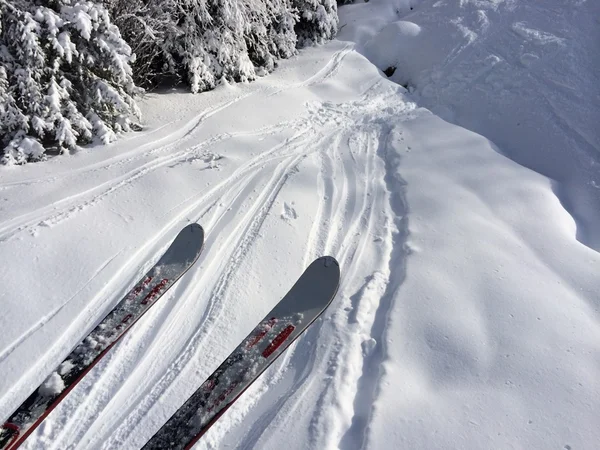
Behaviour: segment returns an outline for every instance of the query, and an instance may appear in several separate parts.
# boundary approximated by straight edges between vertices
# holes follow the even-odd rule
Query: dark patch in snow
[[[385,75],[389,78],[390,77],[395,73],[396,69],[396,67],[394,66],[390,66],[383,71]]]

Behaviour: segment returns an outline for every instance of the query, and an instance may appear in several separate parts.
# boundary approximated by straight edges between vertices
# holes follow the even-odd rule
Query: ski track
[[[352,180],[348,173],[354,173],[346,166],[353,160],[346,158],[345,172],[336,210],[345,212],[336,218],[332,218],[334,230],[347,229],[347,236],[338,237],[335,232],[329,234],[329,248],[335,248],[337,253],[342,255],[340,260],[343,267],[348,267],[349,271],[343,275],[341,292],[339,296],[340,305],[330,315],[325,333],[332,333],[334,345],[330,346],[320,360],[327,361],[323,365],[327,381],[323,383],[324,389],[319,393],[314,415],[310,421],[310,448],[332,448],[341,427],[344,413],[341,403],[345,398],[352,397],[353,379],[344,367],[353,368],[354,364],[341,364],[342,361],[352,361],[355,351],[360,351],[360,342],[356,342],[356,330],[348,326],[351,321],[351,313],[359,308],[359,303],[348,304],[350,297],[348,293],[350,281],[356,279],[357,265],[352,263],[355,257],[360,256],[367,244],[366,239],[370,234],[370,228],[364,226],[365,221],[369,225],[372,210],[369,206],[367,194],[369,187],[353,185],[352,193],[361,192],[362,196],[360,207],[356,204],[357,196],[351,196],[346,181]],[[369,181],[370,161],[362,161],[366,172],[359,177]],[[338,410],[336,414],[325,413],[332,403]],[[364,145],[365,156],[373,158],[373,153],[368,155],[369,145]],[[375,198],[374,205],[380,206]],[[335,244],[343,241],[341,246]],[[362,232],[356,232],[359,227]],[[357,164],[355,169],[362,166]]]
[[[49,227],[74,217],[77,213],[97,204],[107,197],[132,184],[137,180],[163,167],[183,162],[190,162],[196,159],[203,159],[207,154],[207,149],[224,140],[244,136],[256,136],[273,134],[285,129],[292,124],[286,123],[247,132],[217,134],[197,144],[189,145],[188,141],[195,140],[195,133],[205,120],[253,94],[249,93],[237,97],[205,112],[188,122],[182,130],[178,130],[159,140],[158,143],[165,140],[171,141],[164,145],[156,146],[156,142],[144,145],[137,149],[78,170],[61,175],[62,178],[73,179],[72,184],[77,184],[77,178],[87,178],[96,173],[105,171],[115,166],[139,162],[134,169],[127,171],[116,177],[64,198],[52,204],[13,218],[0,224],[0,243],[8,240],[21,232],[34,230],[40,227]],[[56,176],[43,179],[34,179],[23,182],[11,183],[0,185],[0,189],[47,182],[57,180]],[[147,162],[141,162],[149,158],[154,158]],[[173,151],[178,148],[185,148],[180,151]],[[156,157],[158,153],[166,156]]]
[[[202,278],[206,280],[198,280],[196,285],[210,286],[210,279],[220,274],[212,289],[203,295],[208,301],[203,314],[194,328],[198,331],[189,338],[182,351],[174,360],[165,375],[152,385],[146,386],[147,392],[140,394],[144,400],[141,405],[131,405],[132,412],[121,427],[123,433],[119,435],[119,428],[103,448],[112,448],[115,442],[122,442],[132,428],[136,426],[152,406],[165,392],[192,358],[197,355],[197,349],[202,347],[203,341],[213,332],[214,324],[223,310],[222,300],[231,278],[257,236],[264,219],[270,211],[279,191],[293,173],[296,167],[305,156],[297,150],[304,148],[301,142],[289,145],[292,139],[287,141],[288,145],[278,146],[267,153],[268,158],[263,154],[238,170],[229,180],[230,187],[218,196],[227,206],[220,207],[221,211],[214,211],[211,217],[207,212],[215,209],[215,202],[211,202],[206,211],[200,213],[208,225],[207,229],[219,228],[232,219],[227,211],[239,209],[240,203],[248,196],[253,176],[246,173],[251,170],[258,171],[258,167],[272,160],[282,159],[271,178],[257,196],[252,207],[246,212],[220,249],[223,254],[229,254],[229,258],[223,258],[220,264],[213,263],[202,270]],[[210,235],[207,235],[207,247],[211,246]],[[288,150],[284,155],[276,155],[283,150]],[[224,191],[224,186],[219,186],[216,191]],[[188,295],[193,299],[196,295]],[[205,252],[211,252],[208,247]],[[185,314],[185,307],[181,308]]]
[[[208,341],[223,332],[220,318],[234,308],[226,294],[256,241],[280,194],[307,157],[317,160],[317,189],[319,196],[304,255],[304,266],[317,256],[331,254],[339,258],[343,277],[338,294],[329,310],[228,410],[228,427],[243,423],[258,404],[270,404],[264,413],[254,416],[239,446],[244,449],[259,448],[270,423],[283,430],[294,422],[296,413],[308,414],[309,436],[308,448],[354,450],[362,448],[368,431],[369,407],[375,399],[385,348],[387,315],[401,280],[390,284],[390,273],[404,266],[403,238],[406,225],[393,218],[405,216],[406,210],[399,184],[386,171],[386,139],[391,121],[411,112],[415,105],[386,101],[387,96],[398,96],[398,89],[375,81],[354,103],[315,102],[307,105],[308,116],[254,130],[216,134],[198,142],[197,135],[207,119],[253,94],[241,95],[199,115],[157,142],[146,143],[134,150],[71,173],[73,180],[115,167],[126,168],[116,176],[67,197],[57,203],[0,223],[0,242],[45,224],[52,225],[73,217],[162,168],[211,157],[206,152],[218,143],[239,138],[269,136],[295,129],[295,134],[244,162],[220,182],[183,200],[164,213],[171,218],[160,234],[193,217],[207,229],[206,245],[200,260],[116,346],[38,428],[23,448],[33,449],[99,449],[134,448],[156,430],[143,429],[157,404],[188,374],[199,356],[206,353]],[[258,90],[270,96],[292,89],[317,85],[336,76],[353,46],[349,44],[334,52],[325,66],[304,81],[284,88]],[[126,293],[123,276],[115,276],[93,300],[100,307],[77,318],[78,329],[108,307],[108,294],[118,286]],[[1,361],[68,304],[70,300],[36,324],[0,355]],[[227,427],[216,425],[198,446],[209,446],[227,436]],[[137,252],[128,262],[125,269],[147,259],[147,251],[157,246],[153,242]],[[54,180],[53,176],[0,186],[0,190]],[[269,395],[269,390],[280,383],[287,386],[279,396]],[[186,382],[199,386],[203,378]],[[381,110],[383,103],[399,105]],[[179,329],[190,334],[178,339]],[[154,366],[149,360],[167,361]],[[314,346],[321,341],[333,344]],[[111,263],[109,259],[98,273]]]
[[[313,86],[321,83],[335,76],[338,72],[343,63],[344,58],[352,51],[354,50],[354,44],[350,43],[348,43],[341,49],[334,52],[327,64],[316,73],[305,80],[301,82],[289,85],[283,88],[279,88],[268,91],[265,92],[268,97],[274,96],[288,90]]]
[[[83,174],[109,169],[119,165],[134,162],[152,154],[171,151],[178,146],[182,145],[190,138],[194,138],[194,133],[207,119],[246,98],[252,96],[255,92],[250,92],[222,102],[214,107],[208,109],[190,120],[184,125],[167,134],[163,135],[156,140],[140,145],[135,144],[137,140],[144,140],[166,127],[173,126],[176,121],[158,127],[141,135],[134,133],[130,136],[124,135],[122,140],[131,142],[131,150],[123,152],[117,155],[78,169],[71,169],[59,175],[63,177],[74,178]],[[35,184],[53,182],[58,178],[55,174],[47,177],[33,178],[0,184],[0,191],[20,187],[29,186]],[[162,141],[166,144],[161,145]]]
[[[102,264],[100,267],[84,285],[73,295],[62,304],[57,307],[48,314],[43,317],[22,335],[17,338],[13,343],[8,345],[0,354],[0,362],[4,361],[15,349],[58,314],[75,298],[90,285],[93,280],[123,252],[121,251],[114,255]]]

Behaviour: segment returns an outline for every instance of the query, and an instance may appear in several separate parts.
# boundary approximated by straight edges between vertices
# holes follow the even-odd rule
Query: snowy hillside
[[[600,441],[600,185],[598,3],[593,1],[443,0],[430,1],[372,0],[340,7],[338,39],[283,61],[273,73],[249,84],[223,84],[213,91],[197,95],[179,92],[149,94],[141,104],[146,131],[127,134],[113,144],[18,167],[0,167],[0,422],[9,416],[154,263],[184,224],[199,222],[206,231],[206,245],[197,263],[127,334],[46,419],[22,446],[26,449],[139,449],[279,300],[314,257],[330,254],[339,260],[343,277],[338,294],[325,314],[229,409],[194,448],[276,449],[525,448],[594,449]],[[381,71],[396,68],[390,79]]]

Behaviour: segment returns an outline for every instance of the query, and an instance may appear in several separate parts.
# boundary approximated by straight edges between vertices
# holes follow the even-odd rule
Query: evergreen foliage
[[[44,158],[46,149],[54,149],[61,153],[74,148],[79,144],[91,142],[94,137],[105,143],[113,140],[117,132],[129,130],[131,126],[130,118],[140,114],[133,98],[138,89],[134,84],[130,64],[132,57],[130,48],[121,37],[118,28],[112,24],[108,12],[102,5],[87,1],[54,0],[48,1],[14,0],[0,0],[0,160],[6,164],[18,164]]]
[[[335,0],[104,0],[127,42],[131,45],[136,56],[134,70],[136,82],[145,87],[185,82],[194,93],[214,88],[221,79],[229,81],[249,81],[270,72],[276,67],[278,59],[288,58],[296,53],[297,47],[323,42],[334,37],[337,26],[337,6]]]
[[[294,55],[299,47],[320,43],[333,37],[337,28],[337,6],[335,0],[0,0],[0,163],[17,164],[44,159],[48,150],[63,153],[96,139],[106,143],[115,139],[116,133],[130,130],[140,116],[134,97],[143,91],[139,86],[174,85],[184,81],[194,93],[212,89],[221,81],[249,81],[273,71],[278,60]]]

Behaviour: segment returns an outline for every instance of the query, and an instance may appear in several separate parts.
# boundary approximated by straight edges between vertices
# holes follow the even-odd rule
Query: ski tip
[[[179,234],[181,236],[183,235],[192,236],[192,239],[196,240],[199,239],[204,242],[204,237],[205,233],[203,227],[197,223],[190,223],[181,230]]]
[[[188,225],[187,226],[187,227],[190,231],[195,232],[204,232],[203,227],[197,223],[192,223]]]
[[[339,264],[337,260],[334,257],[330,256],[324,256],[319,258],[316,260],[322,262],[325,267],[329,267],[333,265],[334,265],[339,268]]]

